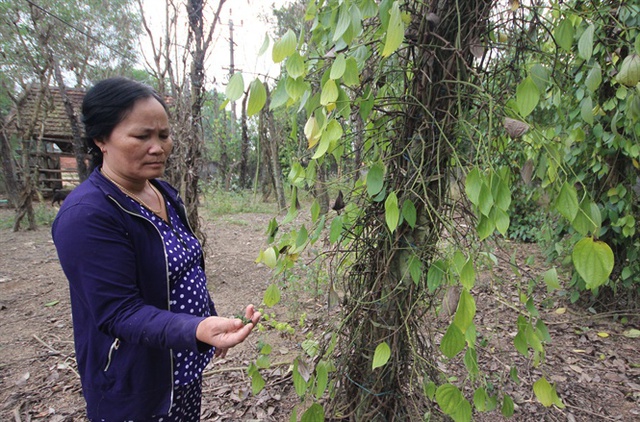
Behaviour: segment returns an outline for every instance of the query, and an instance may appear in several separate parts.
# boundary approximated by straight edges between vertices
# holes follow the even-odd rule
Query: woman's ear
[[[99,148],[103,155],[105,154],[106,150],[106,146],[105,142],[101,139],[94,139],[94,144]]]

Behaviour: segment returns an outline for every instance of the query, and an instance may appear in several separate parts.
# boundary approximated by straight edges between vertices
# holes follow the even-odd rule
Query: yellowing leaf
[[[308,148],[313,148],[318,142],[320,138],[321,132],[320,128],[315,117],[312,115],[307,121],[304,128],[304,133],[307,138],[308,142]]]
[[[274,247],[270,247],[263,252],[262,256],[262,260],[266,266],[267,265],[270,268],[275,268],[277,261],[277,256]]]
[[[555,313],[559,315],[565,314],[566,312],[566,308],[561,308],[563,307],[556,309]]]
[[[609,334],[605,332],[598,332],[597,335],[602,338],[606,338],[609,337]]]

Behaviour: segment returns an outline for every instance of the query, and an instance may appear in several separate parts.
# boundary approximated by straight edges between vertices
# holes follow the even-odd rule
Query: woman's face
[[[141,99],[135,102],[133,107],[123,120],[115,127],[108,138],[94,141],[103,152],[103,165],[111,175],[133,182],[138,182],[163,176],[166,161],[172,149],[173,142],[170,135],[168,116],[162,104],[153,97]]]

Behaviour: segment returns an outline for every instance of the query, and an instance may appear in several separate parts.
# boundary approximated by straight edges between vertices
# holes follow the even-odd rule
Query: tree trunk
[[[77,171],[80,181],[86,180],[88,176],[88,169],[86,163],[86,156],[84,144],[82,138],[80,126],[71,101],[68,96],[62,73],[58,64],[54,59],[52,52],[48,49],[50,64],[54,71],[54,75],[64,106],[67,117],[69,121],[73,138],[73,148],[75,156],[77,168]]]
[[[13,207],[17,207],[19,203],[19,183],[16,179],[16,168],[13,156],[13,152],[10,141],[8,138],[4,129],[0,130],[0,155],[2,162],[2,167],[4,179],[10,201]]]
[[[405,4],[413,19],[407,31],[416,37],[405,39],[410,46],[399,55],[412,70],[411,74],[400,72],[404,78],[403,111],[394,124],[395,133],[389,133],[391,148],[386,157],[386,189],[397,194],[399,205],[410,199],[416,207],[417,221],[413,228],[404,222],[391,234],[381,216],[385,214],[384,201],[370,201],[357,226],[365,228],[364,233],[353,241],[354,265],[348,270],[344,308],[348,310],[342,323],[343,355],[339,371],[345,371],[341,381],[345,391],[338,392],[334,401],[342,413],[352,415],[353,420],[383,421],[420,419],[430,405],[423,399],[422,382],[439,381],[434,372],[437,362],[428,340],[423,337],[426,330],[424,316],[430,309],[433,298],[429,294],[424,282],[429,265],[435,260],[446,210],[444,206],[447,193],[446,165],[451,155],[451,140],[456,139],[456,127],[459,110],[470,105],[458,102],[467,98],[465,79],[473,58],[469,50],[473,40],[486,32],[486,24],[491,6],[490,1],[467,0],[447,0],[430,4],[414,1]],[[384,342],[390,347],[391,355],[388,362],[380,368],[372,369],[371,360],[377,346]],[[422,263],[420,284],[412,279],[408,270],[410,263],[416,260]],[[434,27],[432,13],[438,17],[439,24]]]
[[[327,187],[326,176],[326,170],[324,166],[320,165],[317,167],[316,180],[314,188],[315,194],[315,198],[317,199],[320,206],[320,212],[322,215],[326,214],[329,210],[330,204],[330,200]]]
[[[240,187],[244,189],[248,186],[248,162],[249,142],[247,122],[246,108],[248,95],[245,95],[242,102],[241,133],[241,149],[240,172],[239,181]]]
[[[267,102],[264,107],[262,112],[264,116],[269,135],[266,140],[266,145],[269,149],[271,171],[277,200],[280,210],[284,210],[286,207],[286,200],[282,177],[282,171],[279,159],[279,148],[278,144],[279,136],[274,123],[273,116],[269,111],[270,94],[265,84],[267,91]]]

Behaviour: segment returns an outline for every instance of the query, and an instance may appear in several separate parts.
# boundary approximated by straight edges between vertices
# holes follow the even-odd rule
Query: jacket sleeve
[[[195,337],[197,325],[205,318],[186,314],[174,313],[149,304],[137,284],[138,265],[132,241],[123,217],[108,213],[96,206],[77,204],[61,211],[54,222],[52,232],[61,265],[69,281],[72,306],[83,310],[87,319],[83,321],[74,321],[74,325],[81,324],[84,330],[91,330],[91,325],[106,334],[125,341],[151,347],[196,350],[202,349]],[[157,284],[159,289],[167,289],[166,282],[150,275],[149,279],[140,282]],[[164,255],[160,255],[157,266],[166,266]]]

